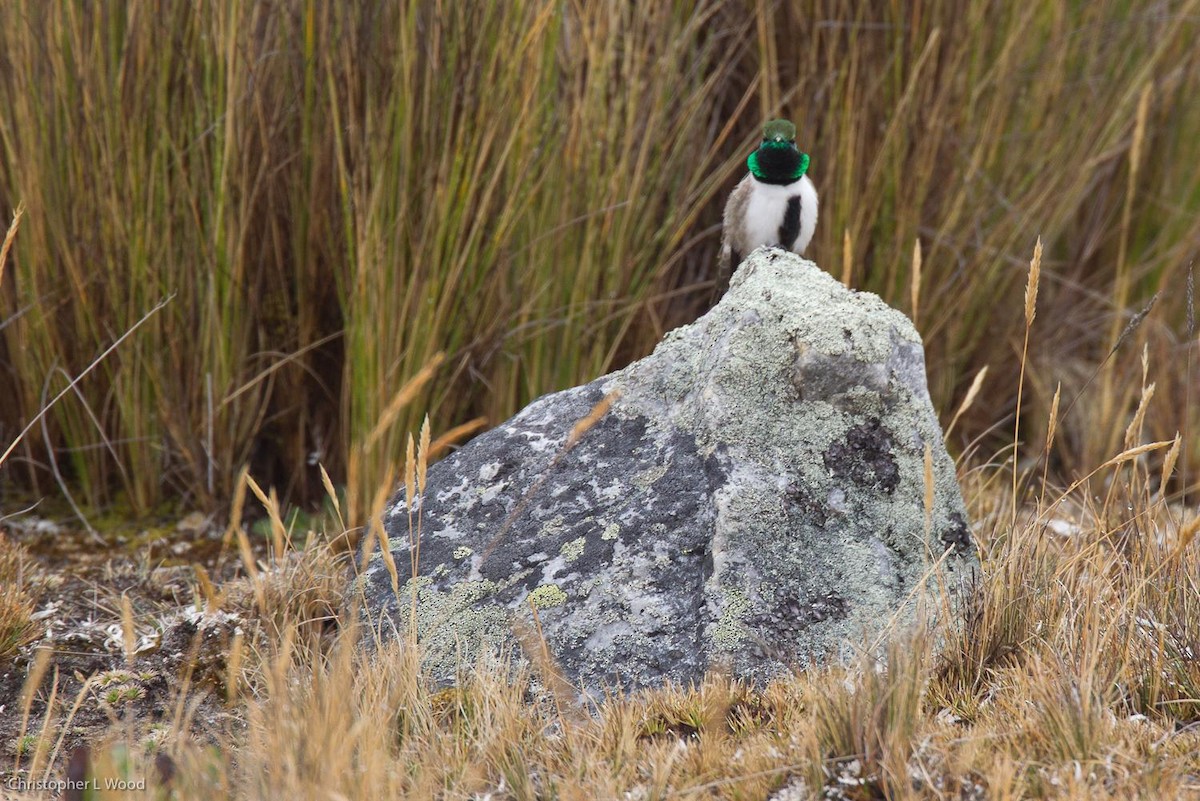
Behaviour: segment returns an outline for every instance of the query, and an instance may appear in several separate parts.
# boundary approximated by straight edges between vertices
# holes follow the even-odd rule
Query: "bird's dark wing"
[[[780,245],[787,250],[793,250],[800,231],[800,222],[801,200],[799,194],[789,198],[783,221],[779,227],[778,234]]]

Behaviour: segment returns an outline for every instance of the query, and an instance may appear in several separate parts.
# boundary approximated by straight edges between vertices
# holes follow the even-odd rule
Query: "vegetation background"
[[[1197,431],[1182,418],[1192,343],[1186,334],[1186,278],[1200,241],[1200,33],[1197,2],[883,2],[704,0],[655,3],[563,2],[365,2],[75,3],[10,0],[0,10],[0,208],[27,210],[0,290],[0,430],[6,443],[57,393],[165,297],[171,300],[49,412],[0,472],[3,492],[74,493],[82,509],[226,508],[242,465],[298,504],[321,498],[318,461],[347,491],[355,520],[427,408],[438,432],[482,416],[494,425],[540,394],[584,382],[649,352],[663,333],[707,308],[721,208],[766,117],[794,118],[822,199],[821,222],[808,255],[826,269],[912,313],[926,341],[934,405],[949,413],[986,364],[986,390],[958,426],[956,450],[1012,413],[1023,321],[1016,310],[1035,238],[1046,244],[1041,318],[1027,368],[1034,408],[1044,409],[1060,381],[1069,400],[1099,368],[1129,320],[1159,290],[1163,298],[1064,420],[1059,461],[1069,470],[1093,463],[1116,445],[1140,383],[1142,343],[1160,367],[1155,437]],[[387,415],[397,390],[442,352],[435,378],[404,412]],[[921,247],[919,294],[911,292],[915,244]]]
[[[0,520],[35,498],[64,499],[84,521],[200,511],[229,522],[217,557],[170,579],[146,552],[89,566],[39,564],[21,543],[0,535],[0,660],[17,666],[0,672],[0,719],[0,763],[17,775],[58,776],[72,741],[94,743],[92,775],[157,778],[142,797],[681,798],[864,798],[1191,797],[1200,789],[1200,519],[1185,505],[1196,482],[1194,262],[1200,235],[1200,1],[672,0],[668,2],[215,0],[206,2],[0,2],[0,210],[25,209],[0,258],[0,448]],[[710,305],[721,209],[767,117],[795,119],[823,204],[810,256],[828,271],[910,313],[925,339],[930,388],[958,460],[984,573],[966,614],[897,637],[889,661],[809,671],[762,693],[716,678],[704,687],[608,701],[591,717],[560,692],[550,704],[529,704],[530,676],[479,670],[454,691],[431,692],[413,647],[372,662],[330,629],[344,607],[345,564],[327,542],[361,526],[384,499],[426,412],[440,446],[508,417],[537,395],[587,381],[649,352],[666,330],[694,319]],[[90,651],[35,649],[47,602],[71,625],[110,626]],[[182,604],[217,622],[200,649],[140,651],[142,631],[174,637]],[[282,510],[326,505],[328,529],[297,551]],[[270,537],[247,538],[248,490],[266,511]],[[554,695],[554,664],[534,659],[531,671]],[[167,535],[171,549],[205,539],[184,529]]]

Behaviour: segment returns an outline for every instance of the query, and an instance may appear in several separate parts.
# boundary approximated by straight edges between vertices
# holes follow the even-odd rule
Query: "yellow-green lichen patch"
[[[539,532],[541,536],[548,537],[553,537],[562,533],[565,529],[565,522],[563,516],[558,515],[543,524]]]
[[[663,477],[668,472],[668,464],[663,464],[646,469],[639,472],[635,475],[633,480],[636,485],[643,488],[649,487]]]
[[[487,580],[458,582],[445,591],[436,590],[425,575],[417,578],[418,591],[416,621],[420,641],[425,647],[424,664],[432,675],[440,677],[453,676],[456,671],[476,658],[482,649],[493,647],[503,642],[508,633],[508,613],[503,607],[490,601],[512,580],[519,580],[524,574],[519,575],[501,584]],[[406,631],[409,619],[408,603],[414,583],[410,580],[402,586],[397,598],[400,604],[388,626],[396,626],[399,632]]]
[[[729,651],[734,650],[745,640],[747,633],[742,621],[750,607],[750,603],[746,596],[739,590],[732,588],[724,588],[725,604],[721,617],[713,627],[712,642],[718,650]]]
[[[606,525],[600,537],[606,541],[611,541],[617,539],[621,529],[620,524],[613,522]]]
[[[586,541],[585,537],[579,537],[562,545],[560,552],[567,562],[572,562],[579,558],[583,553]]]
[[[387,575],[382,564],[382,556],[377,552],[372,558],[378,560],[351,582],[351,593],[358,593],[367,592],[373,576],[382,574]],[[413,579],[407,579],[401,588],[401,597],[406,598],[410,596],[414,581],[419,591],[433,584],[435,576],[427,574],[419,575]]]
[[[542,585],[531,591],[528,597],[529,602],[535,607],[539,609],[544,609],[551,608],[563,605],[567,600],[567,594],[556,585],[550,584],[546,585]]]
[[[466,558],[472,554],[473,554],[473,549],[466,546],[459,546],[453,550],[453,559],[460,560]]]

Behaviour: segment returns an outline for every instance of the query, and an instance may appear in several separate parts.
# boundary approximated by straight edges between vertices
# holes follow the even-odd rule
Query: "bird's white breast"
[[[814,233],[817,218],[818,202],[815,188],[808,176],[802,176],[799,180],[787,185],[769,184],[755,181],[747,206],[745,224],[747,252],[763,245],[779,246],[779,230],[784,220],[788,204],[792,197],[800,196],[800,230],[792,249],[797,254],[803,254]]]

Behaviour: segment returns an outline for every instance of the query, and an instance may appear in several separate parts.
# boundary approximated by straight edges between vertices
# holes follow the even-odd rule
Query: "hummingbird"
[[[778,119],[765,124],[761,144],[747,159],[749,172],[731,193],[724,210],[722,244],[718,265],[718,282],[727,285],[731,270],[754,249],[763,246],[779,247],[802,256],[813,235],[818,215],[818,197],[813,183],[806,175],[810,157],[796,146],[796,126],[788,120]]]

